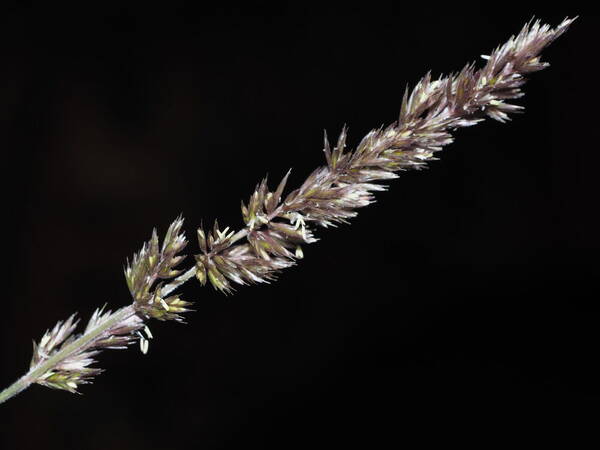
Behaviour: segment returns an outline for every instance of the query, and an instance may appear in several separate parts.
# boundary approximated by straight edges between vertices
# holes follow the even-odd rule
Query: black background
[[[583,14],[570,31],[544,53],[552,68],[533,75],[520,102],[527,110],[506,125],[490,121],[457,133],[457,138],[425,172],[407,172],[348,226],[316,232],[321,241],[305,248],[305,261],[283,273],[275,284],[241,288],[229,299],[194,282],[182,291],[196,305],[187,325],[155,323],[148,356],[135,349],[101,354],[99,366],[107,370],[79,396],[35,386],[2,406],[1,436],[7,448],[148,449],[181,448],[340,448],[353,444],[371,448],[435,439],[464,441],[481,429],[490,441],[541,422],[546,436],[558,430],[548,426],[576,416],[584,430],[598,418],[593,409],[600,399],[598,355],[598,163],[595,52],[597,17],[574,8],[555,11],[453,9],[449,10],[383,5],[354,9],[280,4],[274,7],[102,7],[5,9],[1,21],[2,69],[0,73],[5,268],[2,291],[0,380],[3,387],[22,374],[30,362],[31,340],[76,310],[86,319],[103,302],[115,308],[129,302],[122,271],[125,258],[138,250],[155,225],[161,232],[182,212],[190,238],[201,220],[240,228],[239,204],[267,172],[274,184],[292,166],[291,187],[296,187],[313,168],[322,164],[322,129],[334,136],[348,123],[351,146],[372,128],[395,121],[406,82],[412,85],[430,68],[435,75],[456,70],[506,40],[534,15],[556,26],[567,15]]]

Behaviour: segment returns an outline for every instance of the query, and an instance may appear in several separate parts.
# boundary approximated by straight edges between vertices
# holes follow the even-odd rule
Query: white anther
[[[153,336],[148,326],[145,326],[144,329],[145,332],[148,338],[148,339],[152,339],[153,337]]]
[[[217,232],[219,240],[223,240],[226,239],[227,232],[229,229],[229,227],[226,227],[223,231],[217,230]]]
[[[140,341],[141,350],[143,354],[147,354],[149,347],[149,341],[145,339],[144,339]]]
[[[144,337],[140,335],[140,349],[143,354],[146,354],[148,350],[148,342]]]

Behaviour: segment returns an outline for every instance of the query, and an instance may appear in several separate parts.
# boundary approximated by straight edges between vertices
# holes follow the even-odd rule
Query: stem
[[[54,368],[58,364],[75,353],[81,351],[87,347],[101,335],[115,325],[137,314],[133,305],[129,305],[116,312],[109,320],[100,324],[88,332],[82,335],[44,361],[33,367],[26,374],[0,393],[0,404],[13,397],[33,384],[43,375]]]
[[[160,291],[160,297],[164,297],[182,285],[190,279],[195,276],[197,270],[195,265],[194,265],[184,273],[178,277],[172,282],[162,287]]]
[[[13,397],[20,393],[22,391],[29,387],[31,382],[27,375],[25,375],[11,385],[0,393],[0,404]]]

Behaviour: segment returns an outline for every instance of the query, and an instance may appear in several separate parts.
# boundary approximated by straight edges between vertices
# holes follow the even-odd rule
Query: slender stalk
[[[27,389],[32,382],[28,375],[25,375],[8,387],[1,392],[0,393],[0,404],[11,398],[15,396],[24,390]]]
[[[76,353],[80,352],[91,345],[96,339],[116,325],[137,314],[134,305],[130,305],[118,311],[108,320],[100,324],[88,332],[83,334],[47,359],[35,366],[26,374],[0,393],[0,404],[22,392],[61,362]]]
[[[179,287],[191,279],[196,275],[196,266],[193,266],[185,272],[174,280],[173,282],[166,285],[161,288],[160,292],[160,296],[165,297]]]

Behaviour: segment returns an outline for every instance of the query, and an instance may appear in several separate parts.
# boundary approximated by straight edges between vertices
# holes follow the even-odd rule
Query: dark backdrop
[[[291,187],[322,162],[322,129],[334,136],[348,123],[352,146],[370,129],[396,120],[405,83],[413,85],[429,68],[436,74],[454,71],[506,40],[534,14],[555,25],[567,15],[584,14],[568,33],[544,53],[552,68],[532,76],[523,100],[527,112],[505,125],[491,121],[461,132],[428,171],[406,173],[348,226],[318,231],[319,243],[305,248],[305,259],[273,284],[241,288],[229,298],[191,282],[182,292],[197,303],[187,325],[154,323],[149,355],[133,350],[101,354],[99,366],[108,370],[78,396],[35,386],[2,406],[1,436],[7,448],[164,449],[300,448],[401,445],[414,438],[464,439],[482,427],[492,440],[542,417],[563,420],[600,401],[598,349],[597,252],[599,248],[597,116],[593,52],[597,18],[575,8],[557,11],[439,10],[383,6],[362,10],[280,5],[272,8],[106,7],[5,9],[1,21],[2,68],[0,72],[5,270],[2,285],[0,380],[4,387],[27,370],[32,340],[76,310],[85,318],[106,301],[113,309],[129,302],[122,271],[125,258],[138,250],[155,225],[162,232],[180,212],[186,217],[186,232],[193,238],[200,220],[241,227],[239,204],[267,172],[276,181],[292,166]]]

